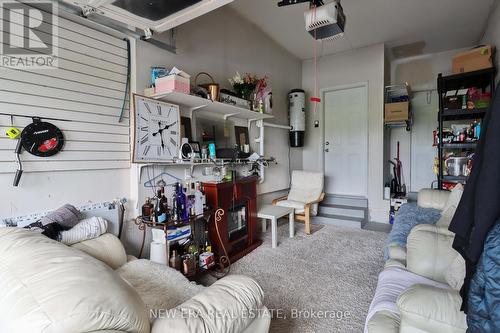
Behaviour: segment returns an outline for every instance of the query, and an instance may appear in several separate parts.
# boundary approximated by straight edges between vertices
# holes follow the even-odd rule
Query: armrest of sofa
[[[107,233],[96,238],[71,245],[71,247],[78,249],[103,262],[115,270],[123,265],[127,262],[127,256],[124,248],[120,240],[115,235]]]
[[[441,190],[427,189],[423,189],[418,192],[417,201],[417,205],[423,208],[432,208],[436,209],[441,210],[446,206],[450,193],[449,191]]]
[[[414,227],[409,234],[407,241],[407,250],[406,261],[407,269],[412,272],[417,274],[439,282],[446,283],[446,278],[447,270],[453,262],[458,254],[452,247],[454,237],[453,233],[444,228],[439,227],[435,225],[423,224]]]
[[[398,298],[397,305],[401,313],[400,333],[417,332],[465,333],[467,328],[466,315],[460,310],[461,302],[461,298],[458,292],[454,290],[438,288],[433,286],[417,284],[404,291]]]
[[[207,332],[230,333],[242,332],[257,318],[270,315],[267,311],[264,311],[263,301],[264,295],[263,291],[256,281],[249,277],[238,275],[230,275],[223,278],[182,304],[168,312],[168,314],[159,318],[154,321],[151,333],[161,333],[174,332],[178,333],[201,332]]]
[[[388,251],[389,259],[391,260],[400,262],[403,266],[404,267],[406,267],[406,262],[407,252],[406,248],[396,244],[392,244],[388,246]]]

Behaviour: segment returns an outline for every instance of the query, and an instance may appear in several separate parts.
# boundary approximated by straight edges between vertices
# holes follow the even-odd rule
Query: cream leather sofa
[[[418,225],[412,229],[408,237],[406,249],[396,246],[390,249],[390,259],[386,264],[386,269],[390,267],[399,267],[424,277],[444,284],[444,288],[439,288],[432,286],[421,284],[414,285],[402,292],[397,299],[397,307],[400,314],[385,310],[380,311],[373,315],[367,323],[367,332],[372,333],[421,333],[425,332],[446,333],[465,333],[467,328],[465,313],[460,311],[461,299],[458,291],[463,277],[462,272],[458,273],[459,277],[453,281],[453,271],[464,269],[460,255],[452,247],[454,234],[447,230],[454,208],[449,211],[450,192],[431,190],[422,190],[417,197],[419,206],[446,210],[437,225]]]
[[[247,276],[229,275],[172,309],[159,319],[151,319],[139,290],[135,288],[118,274],[114,269],[128,265],[124,248],[116,237],[110,234],[69,247],[27,230],[14,228],[0,228],[0,331],[12,333],[81,333],[85,332],[116,333],[149,333],[226,332],[263,333],[268,332],[270,321],[269,313],[263,303],[263,292],[257,282]],[[181,290],[191,284],[181,276],[175,287]],[[143,274],[147,284],[148,271]]]

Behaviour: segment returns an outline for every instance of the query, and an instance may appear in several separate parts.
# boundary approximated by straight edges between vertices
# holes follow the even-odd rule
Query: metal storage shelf
[[[490,68],[482,70],[445,76],[439,73],[437,81],[439,100],[439,112],[438,116],[439,130],[439,142],[443,142],[442,131],[445,121],[472,119],[482,119],[487,115],[488,109],[475,109],[471,110],[463,109],[458,109],[444,110],[444,97],[447,91],[451,90],[455,90],[463,88],[474,87],[484,89],[490,86],[490,91],[495,91],[495,80],[496,68]],[[439,161],[438,168],[439,172],[438,177],[438,188],[443,189],[443,182],[461,183],[465,184],[468,177],[462,176],[445,176],[443,173],[445,151],[451,149],[466,149],[475,150],[477,147],[477,142],[468,142],[464,143],[454,143],[440,144],[438,147],[438,155]]]

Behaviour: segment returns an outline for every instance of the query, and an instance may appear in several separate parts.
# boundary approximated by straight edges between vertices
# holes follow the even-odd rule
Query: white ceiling
[[[385,43],[389,50],[388,54],[390,58],[404,57],[471,46],[479,42],[491,8],[495,0],[342,0],[342,5],[347,18],[345,38],[319,45],[318,53],[323,55],[336,53],[377,43]],[[314,56],[312,37],[306,32],[303,13],[308,7],[307,3],[278,8],[276,3],[280,0],[235,0],[230,6],[244,17],[258,26],[274,40],[300,59],[308,59]],[[392,48],[401,46],[402,54],[396,54]]]

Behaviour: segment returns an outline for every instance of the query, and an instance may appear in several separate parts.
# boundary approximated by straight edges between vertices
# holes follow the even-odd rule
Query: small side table
[[[294,225],[295,219],[294,212],[294,208],[269,205],[263,205],[259,210],[257,214],[258,218],[262,219],[262,231],[266,232],[267,227],[266,220],[271,220],[272,242],[272,247],[275,248],[277,247],[277,219],[278,219],[287,215],[289,216],[289,237],[292,238],[294,237]]]

